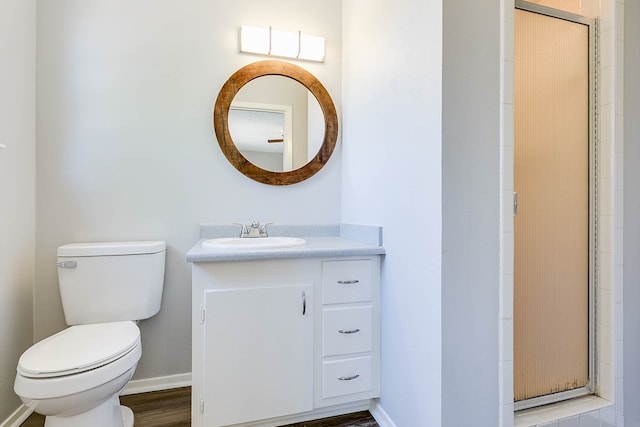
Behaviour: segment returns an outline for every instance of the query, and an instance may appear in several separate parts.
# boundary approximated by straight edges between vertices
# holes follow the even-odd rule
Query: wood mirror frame
[[[293,64],[280,61],[268,60],[253,63],[243,67],[234,73],[225,83],[221,89],[216,100],[213,116],[213,123],[217,139],[221,149],[228,160],[235,168],[249,178],[266,184],[277,185],[287,185],[300,182],[312,176],[320,170],[329,159],[336,145],[338,130],[338,119],[334,104],[328,92],[315,76],[304,69]],[[232,101],[240,89],[249,82],[257,78],[270,75],[277,75],[291,78],[304,86],[314,95],[320,106],[323,113],[325,125],[323,142],[316,156],[302,167],[290,171],[280,172],[268,171],[257,166],[246,159],[239,151],[230,134],[228,118]]]

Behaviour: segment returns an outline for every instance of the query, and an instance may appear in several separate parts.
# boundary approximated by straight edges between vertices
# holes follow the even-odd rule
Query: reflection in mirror
[[[304,166],[316,155],[322,143],[324,128],[324,120],[319,103],[310,91],[300,83],[288,77],[268,75],[254,79],[242,87],[233,99],[229,112],[229,130],[237,148],[247,160],[265,170],[276,172],[290,171]]]
[[[255,103],[240,103],[234,102],[229,111],[229,123],[230,133],[240,153],[250,162],[266,170],[277,172],[281,172],[292,169],[292,141],[291,135],[292,107],[287,105],[275,105]]]
[[[287,62],[268,60],[246,65],[230,76],[221,89],[216,100],[213,117],[215,131],[221,150],[232,165],[244,175],[259,182],[275,185],[288,185],[300,182],[314,175],[327,163],[336,145],[338,132],[338,120],[334,104],[324,86],[310,73],[301,67]],[[276,150],[270,146],[279,146]]]

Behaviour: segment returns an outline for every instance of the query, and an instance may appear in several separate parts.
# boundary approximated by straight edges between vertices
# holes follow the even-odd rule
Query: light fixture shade
[[[295,58],[298,56],[299,48],[300,47],[298,33],[289,32],[272,29],[271,32],[271,49],[270,54],[276,56]]]
[[[323,37],[308,35],[304,34],[300,34],[300,49],[299,53],[298,58],[308,60],[317,61],[321,62],[324,61],[325,55],[325,38]]]
[[[300,32],[290,32],[278,30],[271,28],[263,28],[248,26],[242,26],[240,32],[240,51],[242,52],[291,58],[313,61],[323,62],[325,57],[325,38],[323,37],[304,34]]]
[[[247,26],[241,26],[240,43],[240,50],[243,52],[254,53],[268,55],[270,50],[270,28],[262,28]]]

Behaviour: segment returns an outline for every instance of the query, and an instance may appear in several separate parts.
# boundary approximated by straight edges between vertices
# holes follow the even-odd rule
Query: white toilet
[[[80,243],[61,246],[57,252],[59,284],[66,321],[70,327],[33,345],[19,359],[14,389],[25,404],[46,417],[45,427],[133,427],[133,412],[119,403],[119,393],[131,379],[141,355],[140,330],[135,322],[155,315],[160,309],[163,288],[166,245],[163,241]]]

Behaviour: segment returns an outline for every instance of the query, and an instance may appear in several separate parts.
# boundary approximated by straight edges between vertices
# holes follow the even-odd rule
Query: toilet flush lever
[[[61,261],[63,262],[58,262],[57,265],[60,268],[76,268],[77,266],[77,262],[75,261]]]

